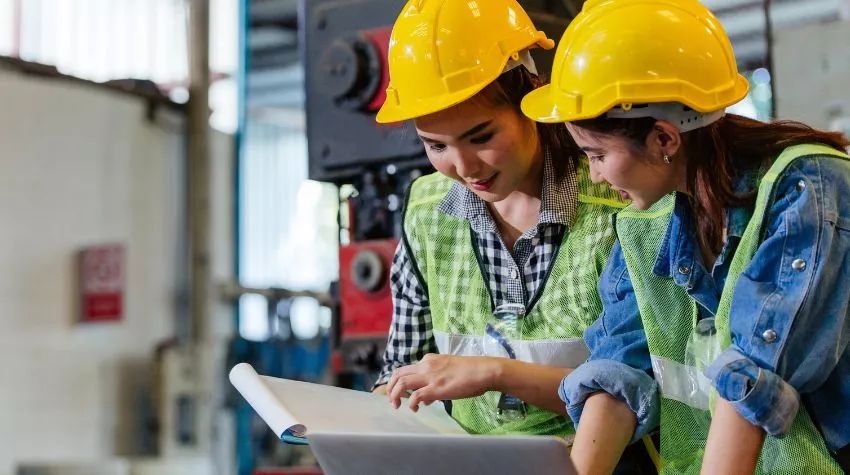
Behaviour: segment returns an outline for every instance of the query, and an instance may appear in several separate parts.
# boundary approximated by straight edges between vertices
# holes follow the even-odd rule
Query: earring
[[[670,164],[671,162],[671,160],[669,156],[665,154],[663,157],[663,159],[666,164]]]

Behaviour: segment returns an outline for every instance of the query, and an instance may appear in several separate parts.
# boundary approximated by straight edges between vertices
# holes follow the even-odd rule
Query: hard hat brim
[[[578,120],[575,116],[569,114],[564,111],[560,110],[555,102],[551,100],[552,86],[553,85],[549,84],[532,91],[525,96],[521,103],[522,112],[528,117],[536,122],[547,123],[557,123]]]
[[[412,111],[410,107],[401,108],[393,106],[387,102],[381,107],[376,116],[376,122],[384,124],[401,122],[414,119],[442,111],[461,103],[473,97],[496,79],[494,78],[485,84],[467,88],[462,90],[427,101],[422,101],[415,107],[416,111]]]
[[[635,104],[669,102],[675,102],[686,105],[699,112],[708,113],[720,110],[739,102],[745,98],[749,89],[749,84],[745,77],[738,74],[733,85],[723,94],[727,97],[724,101],[716,98],[721,94],[703,94],[707,100],[703,102],[693,101],[682,95],[659,96],[650,94],[627,97],[615,97],[605,103],[585,104],[579,109],[559,107],[556,101],[552,99],[553,92],[551,84],[542,87],[528,93],[521,102],[521,109],[525,115],[535,121],[543,123],[554,123],[571,122],[596,118],[604,114],[614,107],[623,103]],[[591,103],[594,101],[585,101]]]

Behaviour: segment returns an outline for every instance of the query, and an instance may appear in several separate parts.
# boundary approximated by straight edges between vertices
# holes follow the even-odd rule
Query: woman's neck
[[[537,224],[538,216],[541,208],[542,198],[544,166],[544,155],[541,149],[536,155],[534,163],[529,172],[514,192],[503,200],[496,203],[490,203],[489,208],[498,227],[503,239],[511,252],[516,241],[523,233]]]

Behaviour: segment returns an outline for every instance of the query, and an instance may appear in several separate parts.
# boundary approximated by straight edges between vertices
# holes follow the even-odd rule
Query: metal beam
[[[304,108],[305,102],[305,94],[302,88],[288,88],[277,90],[270,90],[266,91],[252,92],[247,104],[251,109],[250,115],[255,118],[254,108],[267,109],[295,110]]]
[[[278,27],[290,30],[296,30],[298,27],[298,20],[297,15],[291,15],[287,16],[283,16],[274,18],[269,18],[251,19],[250,23],[252,28],[273,27]]]
[[[211,314],[211,214],[210,205],[211,177],[209,131],[209,98],[210,76],[209,60],[210,38],[210,0],[192,0],[190,6],[189,41],[189,90],[187,139],[188,143],[189,233],[190,279],[190,320],[188,341],[195,344],[201,344],[208,340]]]
[[[250,16],[252,19],[257,18],[257,19],[278,17],[282,15],[287,16],[292,15],[297,13],[298,5],[298,0],[252,0],[250,8]]]
[[[260,89],[266,89],[280,86],[282,84],[299,84],[303,86],[305,78],[303,65],[298,62],[287,67],[274,68],[257,71],[252,71],[249,78],[247,78],[247,86],[249,90]]]
[[[250,23],[251,27],[276,26],[292,29],[297,29],[297,18],[298,0],[255,0],[251,3],[250,14]]]
[[[773,20],[772,4],[772,0],[764,0],[763,9],[765,21],[766,58],[767,69],[772,72],[775,72],[773,56],[774,40],[774,34],[775,24]],[[777,108],[776,105],[776,94],[771,94],[771,117],[775,116]],[[772,86],[776,91],[776,82],[774,77]]]
[[[251,72],[260,70],[284,68],[292,65],[300,61],[300,54],[298,50],[292,47],[284,48],[276,48],[256,49],[249,51],[250,59],[249,57]]]
[[[225,300],[230,300],[234,301],[238,300],[241,296],[250,294],[262,296],[269,300],[281,300],[297,298],[312,298],[324,306],[331,306],[335,303],[333,298],[329,292],[296,291],[282,288],[256,288],[243,286],[237,282],[227,282],[219,286],[219,294]]]
[[[260,49],[274,47],[296,47],[298,39],[295,31],[288,29],[277,27],[265,27],[261,28],[252,28],[248,35],[248,47],[254,49]]]

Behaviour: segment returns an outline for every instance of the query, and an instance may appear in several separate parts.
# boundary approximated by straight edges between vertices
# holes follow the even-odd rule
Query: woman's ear
[[[671,123],[666,121],[657,121],[654,126],[655,134],[650,135],[650,140],[654,140],[657,146],[664,155],[672,157],[678,152],[682,145],[682,138],[679,129]]]

